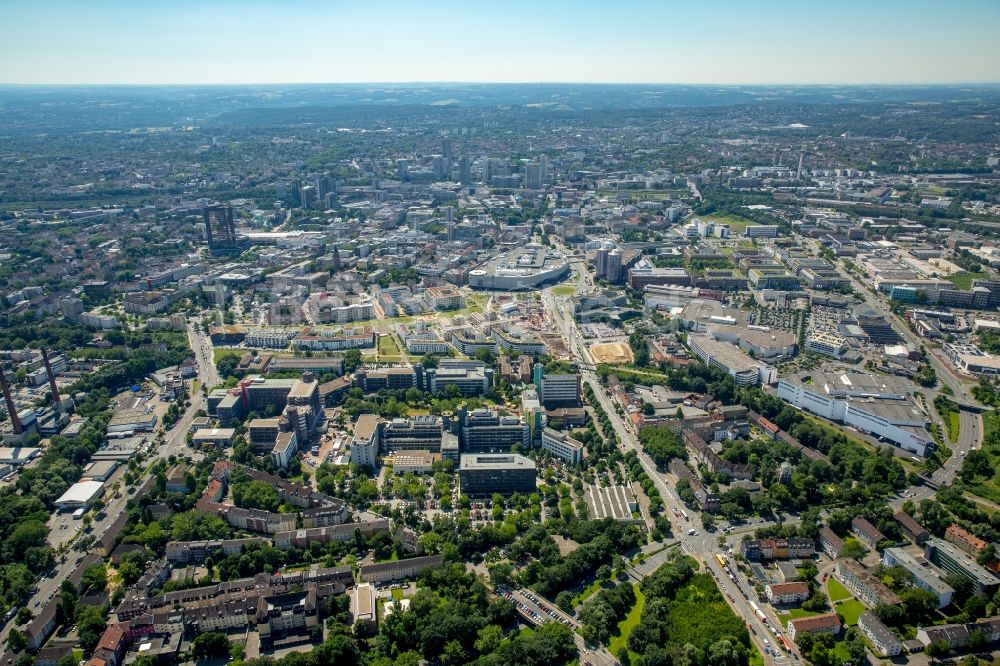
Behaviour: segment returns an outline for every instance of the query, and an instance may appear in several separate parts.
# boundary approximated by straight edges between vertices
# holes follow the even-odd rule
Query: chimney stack
[[[60,409],[60,397],[55,379],[55,375],[52,369],[47,352],[47,348],[42,345],[41,351],[44,364],[46,369],[55,408],[58,412]]]
[[[19,435],[23,433],[23,428],[19,419],[15,405],[10,393],[9,386],[6,379],[5,373],[0,368],[0,388],[2,391],[13,427],[13,431],[15,435]]]

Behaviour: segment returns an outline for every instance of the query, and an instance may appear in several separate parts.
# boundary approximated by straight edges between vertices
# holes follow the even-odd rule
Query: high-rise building
[[[442,152],[445,159],[451,160],[453,156],[453,142],[451,138],[446,137],[442,139]]]
[[[461,184],[466,185],[470,184],[472,182],[471,171],[471,164],[469,158],[466,156],[462,156],[459,161],[459,179]]]
[[[438,180],[444,179],[446,175],[446,170],[447,162],[444,156],[440,155],[434,155],[432,158],[432,164],[435,178]]]
[[[606,278],[607,274],[607,264],[608,256],[611,250],[609,247],[602,247],[597,250],[595,260],[595,277],[599,279]]]
[[[395,165],[397,178],[402,181],[408,181],[410,176],[409,171],[409,160],[405,159],[397,159]]]
[[[614,249],[609,252],[607,257],[605,278],[610,282],[615,283],[622,281],[623,275],[623,263],[621,250]]]
[[[576,406],[580,404],[580,397],[581,383],[579,374],[571,373],[569,374],[557,374],[545,375],[541,378],[539,395],[542,403],[547,408],[569,406]]]
[[[210,251],[214,255],[221,255],[239,252],[241,248],[236,236],[235,226],[231,206],[214,205],[203,208],[203,217],[206,238]]]
[[[524,187],[527,189],[541,189],[542,185],[542,166],[538,163],[525,165],[525,170]]]
[[[318,195],[316,187],[308,184],[307,186],[301,187],[299,191],[300,195],[300,204],[301,208],[306,209],[312,208],[318,200]]]

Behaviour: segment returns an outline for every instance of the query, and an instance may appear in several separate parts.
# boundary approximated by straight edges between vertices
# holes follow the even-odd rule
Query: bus
[[[715,554],[715,557],[721,567],[725,568],[726,566],[726,561],[724,557],[720,554]]]

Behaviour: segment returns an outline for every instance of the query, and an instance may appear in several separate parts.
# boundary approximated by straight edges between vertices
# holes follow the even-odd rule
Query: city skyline
[[[150,6],[107,0],[79,5],[67,2],[26,3],[14,0],[0,8],[2,22],[16,28],[0,46],[0,84],[231,84],[433,82],[531,83],[538,82],[756,85],[951,84],[996,82],[1000,47],[989,31],[1000,19],[1000,5],[980,0],[959,1],[945,13],[929,2],[840,3],[836,11],[777,0],[749,7],[724,2],[695,7],[635,0],[610,8],[597,2],[510,3],[501,7],[473,3],[457,9],[442,2],[411,4],[391,0],[363,5],[305,1],[284,5],[265,2],[181,2]]]

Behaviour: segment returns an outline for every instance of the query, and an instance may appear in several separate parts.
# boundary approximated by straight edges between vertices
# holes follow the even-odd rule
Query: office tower
[[[454,222],[454,214],[455,210],[453,206],[445,206],[441,208],[441,212],[446,222]]]
[[[607,277],[608,256],[611,250],[607,247],[602,247],[597,250],[595,261],[595,277],[599,279],[606,279]]]
[[[446,137],[442,139],[442,151],[444,158],[450,161],[453,156],[453,144],[452,139]]]
[[[524,188],[529,189],[541,189],[542,185],[542,166],[539,164],[529,164],[525,166]]]
[[[622,281],[622,254],[620,250],[614,249],[609,252],[607,257],[605,278],[610,282],[615,283]]]
[[[493,163],[491,159],[487,157],[488,158],[484,158],[482,170],[483,174],[483,180],[486,184],[490,183],[493,177]]]
[[[308,209],[312,208],[318,199],[317,191],[315,186],[307,185],[308,186],[301,187],[299,191],[300,195],[300,207],[303,209]]]
[[[216,255],[238,252],[240,248],[237,240],[231,207],[217,205],[205,207],[203,211],[203,217],[206,238],[211,254]]]
[[[398,179],[404,181],[409,180],[409,160],[405,159],[397,159],[395,164],[396,168],[396,174]]]
[[[432,158],[432,163],[434,174],[436,179],[441,180],[445,178],[446,174],[446,159],[440,155],[434,155]]]
[[[459,179],[462,185],[466,185],[470,184],[472,180],[471,175],[471,166],[469,158],[466,156],[462,156],[459,161]]]

